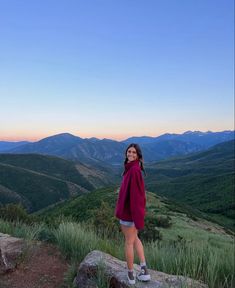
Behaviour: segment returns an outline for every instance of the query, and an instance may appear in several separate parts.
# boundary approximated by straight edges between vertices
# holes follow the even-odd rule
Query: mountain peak
[[[56,134],[52,136],[50,137],[78,137],[70,133],[66,132],[63,133]]]
[[[193,131],[189,130],[185,132],[181,135],[195,134],[205,134],[208,132],[204,132],[206,133],[196,130],[198,131]]]
[[[90,137],[92,138],[85,138],[85,139],[93,141],[97,141],[101,140],[95,137]]]
[[[59,139],[57,138],[65,140],[74,139],[82,139],[81,137],[73,135],[74,134],[68,133],[61,133],[57,134],[47,137],[43,139],[40,140],[50,139],[54,138],[52,139]]]
[[[47,137],[46,137],[42,139],[35,143],[48,143],[61,143],[59,144],[66,143],[77,143],[78,141],[82,141],[83,139],[79,137],[69,133],[59,133],[61,134],[57,134]]]

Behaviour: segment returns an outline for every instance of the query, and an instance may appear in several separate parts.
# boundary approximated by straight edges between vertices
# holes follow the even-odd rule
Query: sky
[[[183,133],[187,131],[213,131],[234,130],[233,120],[234,116],[234,4],[232,0],[69,0],[0,0],[0,140],[11,141],[29,140],[33,142],[52,135],[67,132],[83,138],[95,137],[122,140],[132,136],[157,136],[167,133]]]

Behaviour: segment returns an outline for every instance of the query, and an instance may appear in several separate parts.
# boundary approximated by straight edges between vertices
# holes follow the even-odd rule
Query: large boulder
[[[8,272],[13,271],[16,267],[20,258],[26,247],[26,242],[22,239],[16,238],[11,236],[7,234],[0,233],[0,274],[2,274]]]
[[[98,288],[101,282],[101,277],[105,283],[104,287],[117,288],[122,288],[133,287],[133,285],[130,285],[127,280],[127,276],[126,262],[120,260],[110,255],[97,250],[94,250],[88,254],[80,264],[78,268],[77,275],[74,280],[74,286],[81,288]],[[182,287],[193,288],[208,288],[208,286],[200,281],[197,281],[190,278],[178,275],[171,275],[158,271],[148,269],[151,276],[151,280],[147,282],[141,282],[137,280],[136,281],[135,287],[150,288],[178,288]],[[134,263],[134,269],[138,274],[140,271],[140,267]],[[108,287],[106,283],[110,284]]]

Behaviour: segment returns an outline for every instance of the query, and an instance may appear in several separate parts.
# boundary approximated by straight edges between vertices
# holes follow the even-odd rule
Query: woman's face
[[[134,149],[134,147],[130,147],[127,151],[127,154],[128,162],[133,161],[139,158],[138,157],[135,147]]]

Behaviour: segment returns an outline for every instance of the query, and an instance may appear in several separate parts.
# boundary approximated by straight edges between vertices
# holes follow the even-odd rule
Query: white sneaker
[[[128,271],[127,276],[129,284],[135,284],[136,283],[135,280],[135,273],[133,272]]]
[[[151,278],[150,274],[149,274],[146,266],[142,266],[144,267],[141,267],[141,272],[137,275],[137,279],[141,281],[149,281]]]

